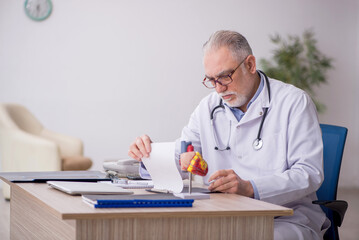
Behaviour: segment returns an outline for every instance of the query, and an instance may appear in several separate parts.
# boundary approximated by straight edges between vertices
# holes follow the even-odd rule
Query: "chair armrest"
[[[82,156],[83,154],[83,144],[81,140],[77,138],[70,136],[54,132],[50,130],[44,128],[41,133],[41,136],[49,140],[53,141],[59,146],[60,154],[61,157],[74,156]]]
[[[326,201],[326,200],[321,201],[317,200],[312,202],[314,204],[316,204],[327,207],[333,211],[333,216],[334,224],[339,227],[340,227],[344,218],[344,216],[348,207],[348,203],[346,201],[342,200],[330,200]]]
[[[4,130],[1,135],[2,153],[2,170],[5,171],[61,171],[61,161],[57,145],[52,142],[37,136],[29,134],[21,130],[15,129],[8,130],[2,129]]]

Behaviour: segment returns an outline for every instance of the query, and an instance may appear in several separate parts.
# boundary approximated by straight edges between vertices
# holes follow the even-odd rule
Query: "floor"
[[[347,212],[344,219],[343,225],[339,228],[341,240],[359,240],[359,230],[359,189],[338,189],[338,199],[347,201],[349,205]],[[10,207],[10,202],[3,199],[2,195],[2,191],[0,191],[0,239],[5,240],[10,239],[9,235]]]

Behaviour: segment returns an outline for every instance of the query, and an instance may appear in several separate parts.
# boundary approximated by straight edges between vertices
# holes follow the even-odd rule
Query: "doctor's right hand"
[[[180,162],[181,170],[186,171],[188,167],[189,166],[192,159],[195,155],[195,152],[185,152],[180,155]]]
[[[145,135],[144,135],[140,137],[137,137],[135,141],[131,144],[128,153],[128,155],[132,158],[139,161],[144,157],[148,158],[151,151],[151,145],[152,141],[149,136]]]

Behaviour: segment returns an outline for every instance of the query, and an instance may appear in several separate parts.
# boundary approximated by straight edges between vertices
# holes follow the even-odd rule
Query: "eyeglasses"
[[[215,88],[217,83],[223,86],[226,86],[233,82],[232,76],[235,72],[240,66],[247,58],[248,56],[244,58],[238,66],[227,75],[221,76],[216,79],[205,77],[202,83],[203,83],[204,86],[210,89],[211,89]]]

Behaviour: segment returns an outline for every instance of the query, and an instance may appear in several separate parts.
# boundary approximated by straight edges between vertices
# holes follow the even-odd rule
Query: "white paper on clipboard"
[[[182,178],[177,168],[175,161],[175,142],[166,142],[162,143],[151,143],[151,152],[149,158],[142,158],[142,161],[150,175],[154,184],[154,188],[157,189],[166,190],[175,193],[180,193],[183,188],[183,183]]]

